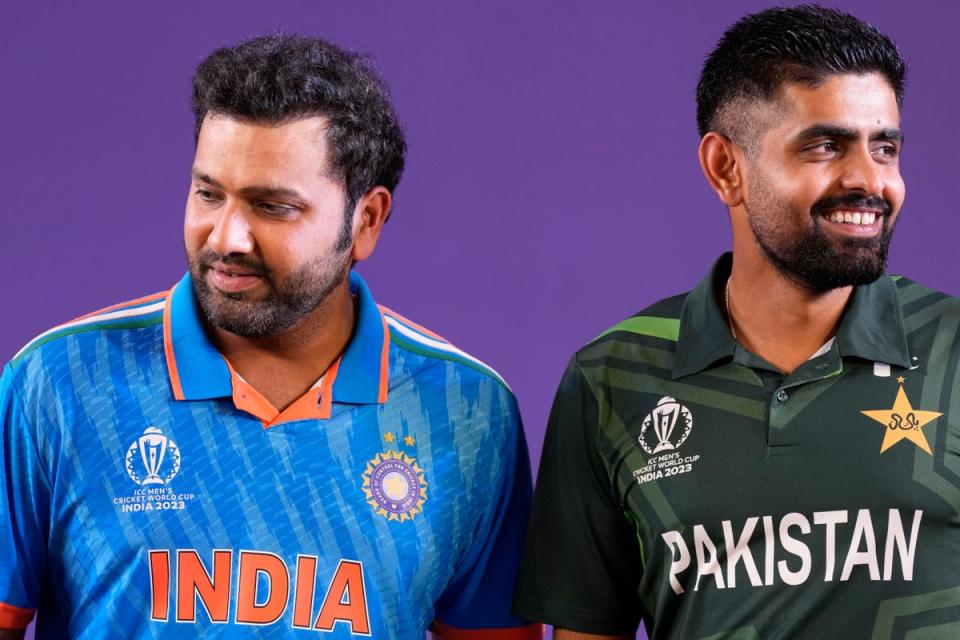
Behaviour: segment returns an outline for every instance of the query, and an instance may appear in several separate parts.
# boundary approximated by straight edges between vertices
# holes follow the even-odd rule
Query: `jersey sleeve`
[[[641,552],[635,528],[624,512],[598,448],[598,431],[600,424],[600,406],[575,356],[570,363],[561,382],[550,414],[527,537],[514,602],[514,613],[578,632],[609,635],[634,634],[640,622],[641,608],[638,593],[642,572]]]
[[[509,392],[504,392],[501,429],[507,435],[500,451],[500,463],[489,487],[485,502],[489,507],[480,522],[471,547],[460,562],[452,580],[436,603],[434,621],[430,628],[434,638],[440,640],[540,640],[543,626],[514,617],[510,612],[511,596],[517,573],[530,506],[532,485],[528,452],[515,399]]]
[[[40,596],[40,582],[44,569],[50,492],[33,438],[32,430],[20,405],[13,383],[14,374],[8,364],[0,378],[0,473],[0,628],[24,629],[32,619]]]

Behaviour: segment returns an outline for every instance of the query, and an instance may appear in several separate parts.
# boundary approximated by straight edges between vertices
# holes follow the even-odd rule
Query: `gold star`
[[[395,439],[395,435],[391,432],[387,432],[383,437],[384,441],[388,443],[393,443]]]
[[[904,384],[905,380],[906,379],[902,376],[899,376],[897,379],[898,383],[903,384]]]
[[[413,436],[409,435],[404,438],[404,442],[405,442],[407,446],[414,446],[416,442]]]
[[[943,414],[935,411],[914,410],[901,384],[891,410],[880,410],[860,411],[865,415],[887,427],[881,447],[881,454],[900,440],[909,440],[932,456],[932,451],[921,428]]]

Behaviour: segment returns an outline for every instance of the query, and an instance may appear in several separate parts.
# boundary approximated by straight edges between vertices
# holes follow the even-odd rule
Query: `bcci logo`
[[[178,474],[181,464],[181,458],[179,449],[174,441],[164,435],[159,428],[153,426],[146,428],[141,436],[132,443],[127,451],[125,458],[125,469],[133,482],[143,487],[154,485],[166,485]]]
[[[374,508],[375,512],[391,521],[403,521],[411,519],[421,512],[427,497],[427,485],[423,471],[418,465],[415,459],[401,452],[389,451],[378,455],[368,463],[364,472],[362,488],[368,503]]]
[[[691,412],[673,397],[665,396],[660,400],[655,408],[643,420],[638,442],[647,453],[652,455],[677,449],[682,445],[692,431],[693,421]]]

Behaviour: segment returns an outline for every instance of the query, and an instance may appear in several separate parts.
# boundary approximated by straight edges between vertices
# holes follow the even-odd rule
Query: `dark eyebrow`
[[[890,129],[884,129],[871,135],[870,140],[891,141],[897,141],[902,142],[904,139],[904,135],[902,130],[898,128],[892,128]]]
[[[195,167],[191,169],[191,175],[194,179],[211,185],[221,189],[224,187],[214,179],[208,175],[203,173]]]
[[[799,142],[820,138],[829,138],[853,141],[859,138],[859,134],[856,130],[836,125],[822,124],[815,124],[800,132],[795,138]],[[898,128],[886,128],[871,134],[868,140],[897,141],[902,141],[904,136],[902,130]]]
[[[796,141],[803,141],[821,138],[830,138],[841,139],[851,141],[855,140],[859,137],[856,131],[848,128],[834,125],[820,124],[815,124],[805,129],[795,136]]]
[[[264,198],[283,198],[290,199],[302,202],[304,198],[296,191],[289,188],[253,185],[244,188],[240,190],[240,194],[247,198],[257,197]]]
[[[271,186],[251,185],[240,190],[240,194],[246,198],[256,197],[267,198],[285,198],[303,202],[304,197],[295,190],[283,187]],[[213,178],[197,169],[193,168],[190,173],[194,179],[211,185],[219,189],[224,190],[223,186]]]

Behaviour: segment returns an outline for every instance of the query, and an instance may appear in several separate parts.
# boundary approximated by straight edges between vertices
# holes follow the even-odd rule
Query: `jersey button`
[[[785,402],[789,399],[789,395],[787,391],[783,389],[781,389],[777,392],[776,397],[779,402]]]

